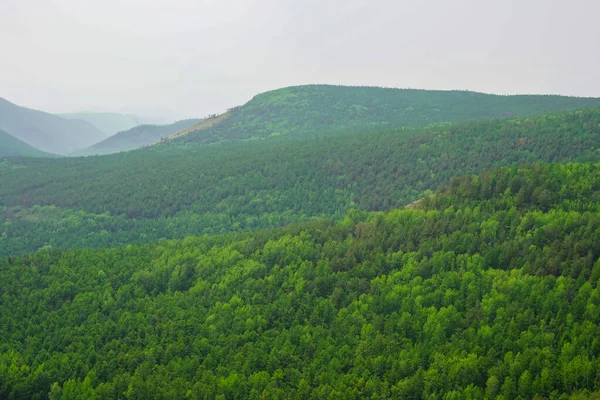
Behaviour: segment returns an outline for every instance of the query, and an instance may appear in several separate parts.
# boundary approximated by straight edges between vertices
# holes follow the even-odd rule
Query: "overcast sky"
[[[552,93],[600,97],[600,1],[590,0],[255,0],[0,0],[0,96],[21,105],[56,112],[90,109],[166,113],[168,109],[177,116],[202,116],[244,103],[257,93],[284,86],[312,83],[321,83],[438,89],[464,89],[496,93]]]

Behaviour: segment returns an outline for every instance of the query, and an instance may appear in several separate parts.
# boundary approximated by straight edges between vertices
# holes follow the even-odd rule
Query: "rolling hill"
[[[185,147],[154,146],[139,151],[89,158],[8,160],[13,167],[0,170],[0,204],[4,205],[0,225],[5,224],[5,233],[0,239],[0,255],[22,254],[48,245],[61,248],[84,247],[103,247],[196,235],[255,230],[322,218],[340,219],[351,209],[378,211],[401,207],[432,192],[439,185],[449,182],[453,176],[477,173],[491,167],[538,162],[600,161],[600,108],[513,119],[454,123],[425,128],[396,128],[304,140],[281,137],[266,141],[248,141]]]
[[[134,127],[142,124],[136,116],[116,113],[94,112],[75,112],[77,113],[59,114],[62,118],[87,121],[101,131],[105,133],[105,137],[111,136],[119,132],[128,130]]]
[[[421,126],[444,122],[483,120],[549,113],[557,111],[590,107],[600,107],[600,99],[534,95],[502,96],[463,91],[438,91],[368,87],[352,87],[321,85],[310,85],[284,88],[260,94],[242,106],[233,108],[221,122],[213,126],[179,137],[178,142],[212,143],[227,140],[265,139],[280,136],[299,138],[314,137],[329,134],[339,134],[402,126]]]
[[[210,128],[222,122],[226,119],[230,117],[232,112],[230,111],[217,115],[205,118],[190,126],[171,135],[166,138],[168,140],[172,140],[180,138],[194,132],[198,133],[203,130]]]
[[[140,125],[118,133],[87,148],[76,151],[71,155],[75,156],[102,155],[126,151],[135,149],[150,145],[164,138],[166,138],[201,121],[197,119],[189,119],[180,121],[167,125]]]
[[[53,155],[43,152],[5,132],[0,130],[0,158],[11,156],[20,156],[43,157],[48,157]]]
[[[595,399],[600,395],[600,213],[599,163],[498,168],[478,176],[456,179],[418,209],[373,213],[352,211],[340,222],[322,221],[249,234],[196,238],[100,250],[41,251],[34,255],[0,259],[0,398],[112,398],[149,399],[211,398],[474,399]]]
[[[86,147],[103,139],[105,134],[86,121],[65,119],[55,115],[18,106],[0,97],[0,129],[8,132],[18,139],[42,151],[57,154],[65,155],[78,149]]]
[[[227,398],[587,399],[600,398],[600,100],[547,96],[492,96],[475,93],[309,86],[264,93],[245,105],[209,119],[182,121],[176,126],[137,127],[107,139],[96,151],[120,151],[144,145],[144,149],[95,157],[6,157],[0,164],[0,399]],[[20,145],[0,132],[11,147]]]

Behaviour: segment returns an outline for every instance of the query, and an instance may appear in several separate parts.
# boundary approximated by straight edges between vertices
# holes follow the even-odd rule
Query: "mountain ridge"
[[[127,130],[139,125],[141,125],[138,118],[134,115],[130,115],[106,112],[75,112],[73,113],[65,113],[57,114],[62,118],[74,120],[85,120],[106,134],[106,138],[111,136],[119,132]]]
[[[424,126],[437,123],[506,118],[555,112],[566,110],[600,106],[600,98],[574,97],[550,95],[498,95],[469,91],[440,91],[420,89],[403,89],[355,86],[304,85],[287,87],[258,94],[243,105],[231,108],[229,117],[215,125],[170,141],[172,145],[187,143],[203,144],[231,140],[266,139],[277,136],[311,137],[369,130],[376,127],[389,128],[404,126]]]
[[[53,157],[54,155],[39,150],[4,131],[0,130],[0,158],[12,156],[19,156],[42,157]]]
[[[0,98],[0,128],[20,140],[42,151],[57,154],[65,155],[77,149],[85,147],[104,138],[105,134],[88,122],[81,120],[68,120],[51,113],[20,106],[11,102],[4,98]]]
[[[170,136],[200,121],[199,119],[188,119],[165,125],[149,125],[139,125],[127,130],[119,132],[89,147],[76,151],[70,155],[74,156],[104,155],[138,149],[161,141],[162,138],[166,139]]]
[[[4,221],[10,220],[5,237],[0,238],[0,255],[19,253],[49,245],[56,247],[106,247],[131,242],[145,242],[166,238],[256,230],[319,218],[340,219],[349,209],[380,211],[403,206],[431,194],[438,185],[449,182],[453,176],[482,172],[486,168],[535,162],[600,161],[600,108],[502,120],[452,123],[423,128],[398,128],[316,138],[312,140],[277,138],[268,141],[231,142],[206,146],[174,147],[159,145],[136,151],[105,156],[58,160],[12,160],[9,164],[15,168],[1,172],[0,200],[5,206]],[[30,221],[46,221],[42,225]]]

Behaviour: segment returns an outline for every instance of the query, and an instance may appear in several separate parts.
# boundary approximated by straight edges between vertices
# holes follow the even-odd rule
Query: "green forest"
[[[600,395],[600,286],[600,163],[573,163],[503,167],[448,181],[438,192],[408,209],[379,212],[351,211],[340,221],[322,220],[257,232],[172,240],[100,250],[84,249],[42,251],[32,255],[3,258],[0,262],[0,397],[68,399],[222,398],[226,399],[293,398],[585,399]]]
[[[600,22],[600,1],[430,1],[64,0],[0,1],[0,400],[600,400]]]
[[[84,157],[46,157],[8,134],[0,137],[0,145],[17,148],[0,154],[0,400],[27,399],[441,399],[524,400],[600,399],[600,107],[600,99],[553,96],[499,96],[463,91],[435,91],[311,85],[268,91],[221,115],[160,126],[143,125],[118,133],[95,147],[126,152]]]
[[[368,131],[378,128],[424,126],[436,123],[494,119],[533,115],[600,106],[600,98],[583,98],[549,95],[525,95],[503,96],[466,91],[445,91],[323,85],[305,85],[284,88],[259,94],[242,106],[233,108],[229,117],[215,126],[189,134],[179,139],[176,143],[212,143],[226,141],[263,139],[284,136],[307,138]]]
[[[349,210],[382,211],[400,207],[430,194],[453,177],[483,172],[487,168],[535,162],[600,161],[600,109],[588,109],[511,119],[440,124],[423,128],[392,128],[311,139],[274,138],[268,141],[235,142],[210,145],[190,145],[186,147],[161,145],[127,153],[98,157],[51,159],[33,158],[8,158],[0,163],[0,225],[4,228],[0,240],[0,256],[24,254],[49,246],[54,248],[105,247],[207,234],[211,235],[264,229],[325,218],[342,219]]]

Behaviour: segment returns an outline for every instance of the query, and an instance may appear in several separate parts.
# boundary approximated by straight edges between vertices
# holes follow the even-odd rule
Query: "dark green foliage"
[[[468,399],[525,398],[580,399],[600,396],[600,202],[600,165],[572,164],[505,168],[451,182],[441,193],[423,201],[416,210],[407,209],[381,213],[351,212],[340,222],[316,222],[260,232],[180,240],[102,250],[47,251],[0,260],[0,398],[167,398],[347,398],[447,398]]]
[[[53,155],[43,152],[5,132],[0,130],[0,158],[12,156],[20,156],[43,157],[49,157]]]
[[[534,95],[514,96],[502,96],[464,91],[437,91],[367,87],[348,87],[324,85],[310,85],[285,88],[257,95],[245,105],[233,109],[230,117],[211,128],[192,133],[174,142],[194,142],[209,143],[226,140],[267,138],[285,135],[293,137],[311,137],[402,126],[423,126],[436,123],[475,120],[485,120],[547,113],[572,109],[600,106],[600,99]]]
[[[0,256],[26,253],[47,245],[64,248],[77,247],[101,247],[204,234],[220,234],[235,231],[261,229],[320,218],[342,218],[349,209],[386,210],[404,205],[429,194],[440,184],[448,183],[453,176],[477,173],[490,167],[535,162],[600,161],[600,110],[593,109],[509,120],[449,124],[427,128],[406,128],[305,140],[280,139],[179,148],[158,147],[112,156],[51,160],[35,159],[6,161],[8,168],[0,168],[0,206],[4,206],[0,218],[4,233],[0,239]],[[58,208],[31,208],[36,205]]]
[[[88,146],[105,138],[105,134],[86,121],[78,120],[70,120],[51,114],[18,106],[0,98],[0,129],[10,133],[14,137],[40,150],[48,153],[65,155],[75,150]]]
[[[188,119],[165,125],[140,125],[118,133],[88,148],[76,151],[72,155],[76,156],[109,154],[131,150],[150,145],[161,140],[161,138],[165,138],[198,122],[198,119]]]

